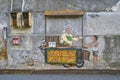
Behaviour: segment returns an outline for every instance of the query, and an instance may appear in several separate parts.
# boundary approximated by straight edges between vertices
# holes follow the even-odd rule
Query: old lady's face
[[[69,28],[66,28],[66,33],[70,34],[71,32],[71,28],[67,27]]]

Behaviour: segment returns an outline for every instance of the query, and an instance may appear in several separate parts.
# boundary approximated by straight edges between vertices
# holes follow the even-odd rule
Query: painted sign
[[[52,48],[48,48],[50,49],[46,49],[47,58],[46,59],[47,63],[55,63],[62,64],[60,63],[64,64],[62,63],[68,63],[75,64],[77,59],[77,50],[75,49],[66,49]]]

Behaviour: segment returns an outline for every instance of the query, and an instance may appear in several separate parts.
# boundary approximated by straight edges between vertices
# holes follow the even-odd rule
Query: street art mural
[[[78,38],[74,36],[73,35],[71,29],[71,25],[67,25],[65,28],[64,32],[61,36],[61,41],[60,39],[61,42],[60,43],[64,44],[62,45],[69,44],[67,45],[71,46],[75,45],[74,41],[78,41]]]
[[[105,41],[104,41],[104,38],[100,36],[97,36],[97,35],[87,36],[87,37],[85,37],[85,39],[84,39],[84,46],[85,48],[84,49],[90,52],[90,61],[89,62],[92,63],[90,64],[92,67],[93,69],[96,69],[96,68],[102,68],[102,66],[100,66],[101,65],[100,62],[102,61],[102,57],[103,57],[103,51],[104,51]],[[91,64],[92,64],[92,65]],[[89,66],[89,65],[88,66]]]
[[[76,12],[72,11],[72,13],[68,13],[71,11],[66,11],[62,13],[58,11],[56,17],[56,10],[55,13],[51,13],[52,16],[50,16],[47,11],[46,14],[33,13],[32,18],[33,18],[31,22],[33,22],[31,26],[28,25],[29,20],[25,19],[28,14],[25,13],[23,16],[25,17],[24,20],[25,23],[24,26],[27,25],[27,30],[21,26],[18,28],[13,28],[10,17],[10,27],[6,27],[7,31],[4,30],[5,28],[0,29],[0,60],[1,64],[0,65],[0,69],[40,69],[38,70],[45,69],[120,69],[119,67],[120,63],[120,54],[119,56],[120,50],[120,36],[118,35],[112,35],[100,34],[104,32],[104,29],[107,30],[108,25],[111,21],[111,20],[106,20],[106,22],[105,22],[107,25],[103,25],[104,23],[101,22],[106,15],[104,16],[101,16],[105,14],[101,13],[96,14],[98,13],[91,14],[93,13],[86,13],[83,17],[83,12],[81,16],[81,12]],[[107,14],[107,18],[109,19],[112,14],[113,15],[116,16],[116,12],[115,14],[108,13],[111,14],[109,17]],[[96,24],[99,24],[97,28]],[[98,20],[100,21],[96,21],[96,19]],[[115,24],[116,26],[119,24]]]
[[[104,38],[101,37],[96,35],[86,36],[73,36],[77,34],[75,34],[71,33],[75,30],[71,28],[71,25],[65,25],[65,27],[63,31],[60,35],[60,36],[57,37],[57,41],[56,38],[55,40],[56,36],[52,37],[54,36],[49,36],[46,41],[48,42],[45,42],[49,44],[45,45],[45,44],[40,46],[41,51],[42,50],[46,50],[44,51],[45,57],[45,61],[46,59],[45,63],[50,65],[51,64],[62,64],[63,66],[69,68],[74,66],[72,65],[79,67],[77,68],[94,69],[102,68],[101,64],[100,64],[103,54],[103,52],[105,44]],[[50,45],[49,43],[50,40]]]
[[[99,49],[98,45],[99,47],[99,42],[96,40],[98,40],[98,36],[94,35],[92,38],[92,42],[91,42],[87,44],[85,44],[86,47],[91,48],[92,48],[92,52],[93,60],[93,68],[96,68],[98,60],[98,52],[99,54],[98,50],[99,52],[98,47]]]

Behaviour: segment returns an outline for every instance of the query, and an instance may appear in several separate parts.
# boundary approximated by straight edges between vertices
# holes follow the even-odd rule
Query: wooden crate
[[[56,47],[59,47],[59,36],[47,36],[45,37],[46,47],[48,47],[48,43],[51,42],[56,42]]]
[[[17,27],[17,13],[11,13],[11,21],[12,19],[11,23],[12,21],[12,26]]]
[[[24,26],[29,27],[30,27],[29,22],[29,12],[24,12],[22,13],[23,15]]]

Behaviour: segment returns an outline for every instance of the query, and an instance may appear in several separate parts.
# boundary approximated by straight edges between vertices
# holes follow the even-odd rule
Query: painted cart
[[[81,49],[83,48],[45,48],[45,62],[48,64],[62,64],[66,67],[68,67],[70,65],[75,65],[79,68],[84,66],[84,60],[89,60],[89,54],[91,54],[87,51]]]

